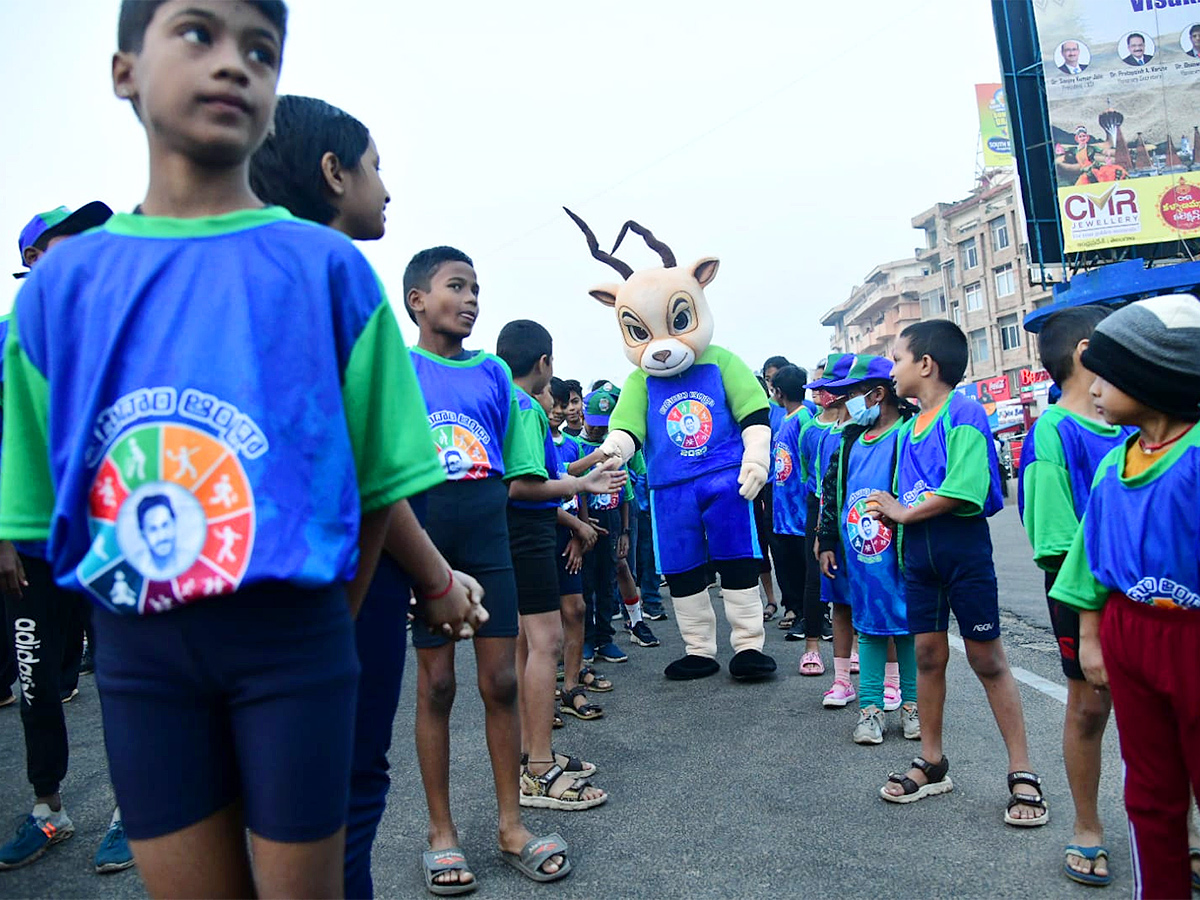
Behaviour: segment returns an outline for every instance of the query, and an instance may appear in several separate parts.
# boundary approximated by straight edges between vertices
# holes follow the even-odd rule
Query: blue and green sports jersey
[[[769,420],[773,439],[777,438],[779,430],[782,426],[787,414],[785,408],[780,405],[771,399],[768,406]]]
[[[425,399],[429,425],[438,457],[449,480],[478,480],[490,477],[510,479],[522,475],[544,475],[544,460],[541,444],[530,446],[524,430],[515,427],[519,413],[518,392],[508,367],[500,358],[480,350],[464,359],[447,359],[415,346],[411,351],[413,365]]]
[[[932,494],[964,501],[954,514],[961,516],[991,516],[1003,508],[997,454],[984,407],[976,401],[952,392],[932,421],[920,435],[915,432],[916,419],[909,420],[901,440],[895,491],[903,504],[912,508]]]
[[[586,495],[589,510],[603,511],[619,509],[621,503],[633,500],[634,496],[631,483],[627,481],[623,489],[604,494],[590,494]],[[601,447],[601,442],[592,442],[581,436],[578,440],[581,451],[581,458],[589,455]],[[639,450],[630,461],[631,462],[621,468],[628,470],[633,467],[633,462],[640,454]]]
[[[665,378],[649,377],[640,369],[629,375],[609,423],[609,429],[627,431],[642,442],[650,488],[654,490],[689,481],[701,475],[741,465],[744,450],[739,423],[750,414],[767,409],[768,402],[757,379],[742,360],[726,349],[710,345],[691,367],[677,375]]]
[[[774,444],[773,465],[773,529],[776,534],[804,536],[806,531],[807,499],[809,493],[801,470],[799,445],[801,432],[811,423],[811,417],[803,406],[783,420]]]
[[[524,439],[529,446],[540,446],[542,451],[542,469],[530,475],[544,479],[559,479],[559,458],[557,449],[550,431],[548,418],[541,404],[518,385],[517,389],[518,411],[516,427],[525,432]],[[557,509],[561,501],[555,498],[541,501],[515,500],[510,499],[509,504],[514,507],[528,509]]]
[[[1112,592],[1121,592],[1133,600],[1158,607],[1200,611],[1200,522],[1195,513],[1194,499],[1200,492],[1200,424],[1196,425],[1175,445],[1144,472],[1131,478],[1124,475],[1125,453],[1137,438],[1132,436],[1111,451],[1100,464],[1080,526],[1050,593],[1052,598],[1082,610],[1099,610]]]
[[[823,454],[823,447],[830,432],[839,427],[837,422],[823,422],[818,418],[813,418],[809,422],[802,424],[799,437],[799,451],[801,475],[807,495],[820,498],[824,471],[820,463]],[[832,455],[824,457],[827,461]]]
[[[1133,430],[1080,416],[1055,404],[1039,417],[1025,439],[1022,449],[1018,488],[1018,506],[1033,552],[1035,564],[1047,569],[1055,569],[1070,548],[1090,495],[1091,485],[1101,461],[1116,446],[1123,443]]]
[[[47,556],[60,586],[83,591],[118,614],[161,612],[258,582],[285,581],[309,588],[347,581],[356,571],[359,516],[436,485],[444,479],[428,441],[419,389],[391,308],[369,264],[343,235],[269,207],[188,220],[115,214],[103,227],[73,238],[39,263],[20,291],[5,349],[5,437],[0,464],[0,538],[48,541]]]
[[[885,432],[870,440],[862,433],[846,454],[847,471],[838,479],[840,492],[844,483],[844,496],[828,499],[839,504],[843,557],[847,580],[847,591],[852,609],[855,628],[868,635],[901,635],[909,633],[897,536],[890,527],[865,515],[867,496],[876,491],[889,491],[894,479],[900,438],[906,426],[903,420],[898,420]]]
[[[563,479],[568,473],[568,466],[583,457],[583,452],[577,439],[560,431],[559,436],[554,442],[557,455],[558,467],[558,477]],[[568,513],[577,514],[579,509],[578,496],[574,494],[562,501],[562,506]]]

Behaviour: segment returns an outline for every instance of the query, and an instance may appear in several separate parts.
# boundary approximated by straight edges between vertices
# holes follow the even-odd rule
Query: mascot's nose
[[[660,363],[664,363],[671,357],[671,351],[667,350],[661,350],[653,353],[652,358]]]

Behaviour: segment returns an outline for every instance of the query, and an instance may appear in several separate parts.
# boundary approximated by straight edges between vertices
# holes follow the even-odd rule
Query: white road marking
[[[1050,681],[1041,676],[1017,666],[1011,666],[1010,669],[1015,679],[1056,700],[1065,705],[1067,701],[1067,691],[1065,687]],[[949,633],[948,638],[951,647],[965,654],[965,647],[961,637]]]

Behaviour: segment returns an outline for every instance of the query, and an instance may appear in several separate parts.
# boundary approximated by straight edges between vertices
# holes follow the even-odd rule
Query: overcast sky
[[[449,243],[474,257],[481,285],[481,317],[470,345],[492,349],[499,328],[513,318],[536,318],[555,335],[556,370],[562,377],[623,379],[629,370],[612,313],[587,296],[588,289],[617,275],[590,257],[582,236],[559,208],[567,204],[587,220],[605,245],[628,217],[640,221],[673,247],[682,265],[708,254],[721,258],[720,272],[706,292],[716,319],[715,342],[735,350],[755,369],[774,352],[810,365],[829,345],[818,316],[844,299],[875,263],[910,256],[919,239],[909,219],[935,202],[962,198],[973,185],[978,127],[973,84],[999,80],[989,4],[962,0],[817,2],[464,2],[409,3],[392,0],[290,0],[291,19],[279,91],[321,97],[362,119],[376,139],[392,200],[386,238],[362,248],[399,304],[402,272],[414,251]],[[109,72],[118,8],[116,0],[0,1],[0,83],[8,116],[1,145],[0,230],[9,272],[18,270],[17,234],[35,211],[99,199],[127,211],[143,197],[146,181],[145,139],[131,111],[112,96]],[[658,263],[643,246],[631,242],[618,253],[636,267]],[[8,310],[19,282],[5,278],[0,311]],[[406,340],[415,341],[415,328],[400,313]]]

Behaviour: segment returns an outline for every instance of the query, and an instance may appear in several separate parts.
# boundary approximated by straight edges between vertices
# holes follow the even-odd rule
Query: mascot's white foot
[[[765,635],[758,589],[724,590],[725,613],[731,627],[731,642],[735,654],[729,665],[730,674],[735,679],[745,681],[761,680],[772,676],[777,668],[776,660],[762,652],[765,640]]]
[[[716,615],[706,589],[700,593],[673,599],[676,621],[685,645],[686,656],[671,663],[664,671],[666,678],[673,680],[693,680],[710,676],[718,672],[720,667],[715,658],[717,652],[716,629]]]

